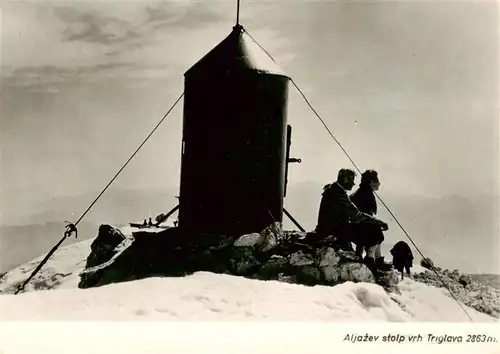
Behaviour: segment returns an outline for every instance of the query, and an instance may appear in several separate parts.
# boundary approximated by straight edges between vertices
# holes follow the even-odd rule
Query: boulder
[[[253,247],[245,246],[241,246],[239,247],[234,247],[231,249],[229,263],[228,265],[231,272],[236,275],[247,276],[254,274],[258,270],[262,264],[260,260],[256,256]]]
[[[339,278],[338,280],[343,282],[347,281],[358,282],[363,282],[374,283],[375,281],[374,276],[370,270],[365,264],[361,263],[344,263],[339,265]]]
[[[324,267],[320,267],[320,270],[323,282],[326,284],[334,284],[339,280],[340,276],[340,268],[336,266],[322,266]]]
[[[340,258],[337,253],[333,248],[329,247],[321,247],[316,251],[315,264],[320,271],[322,281],[326,284],[332,284],[336,283],[339,278],[339,268],[336,266],[340,263]]]
[[[261,237],[260,234],[256,233],[252,233],[250,234],[246,234],[241,236],[234,241],[233,246],[238,247],[253,247],[259,242]]]
[[[277,247],[285,237],[281,224],[277,222],[274,222],[267,227],[263,230],[262,230],[260,234],[260,238],[258,242],[258,246],[259,252],[267,253],[271,251]]]
[[[98,249],[102,249],[104,248],[108,250],[112,250],[122,242],[126,238],[120,230],[109,225],[104,224],[99,227],[98,234],[97,238],[93,242],[91,245],[91,250],[95,251]]]
[[[339,249],[339,250],[336,251],[341,260],[341,262],[359,262],[361,261],[359,257],[356,255],[354,251],[347,251]]]
[[[391,270],[383,271],[378,271],[376,274],[376,283],[382,286],[387,290],[395,290],[397,286],[401,279],[401,275],[398,271],[394,269],[389,269]]]
[[[317,250],[316,255],[315,264],[319,267],[325,267],[329,266],[333,267],[337,265],[340,261],[340,257],[334,249],[330,247],[322,247]]]
[[[459,270],[458,269],[454,269],[451,274],[450,277],[454,279],[452,280],[458,281],[461,276],[461,274]]]
[[[190,263],[185,268],[193,271],[202,270],[215,273],[225,273],[227,270],[227,266],[222,258],[220,257],[219,252],[210,250],[209,248],[204,250],[200,250],[189,255],[187,257],[186,263]]]
[[[106,262],[110,260],[117,251],[116,249],[118,245],[122,243],[126,238],[121,231],[109,225],[104,224],[100,226],[98,231],[98,235],[91,245],[91,252],[87,259],[86,267],[92,267]]]
[[[305,253],[301,250],[297,252],[292,254],[290,258],[290,265],[294,266],[295,267],[302,266],[306,266],[313,265],[314,261],[313,257],[309,254]]]
[[[284,240],[286,240],[290,242],[304,241],[307,237],[308,233],[304,232],[292,231],[285,231],[287,230],[283,231],[283,236]]]
[[[464,275],[466,274],[459,276],[458,282],[464,287],[465,287],[471,284],[472,283],[472,279],[470,275]]]
[[[280,275],[288,271],[289,267],[288,261],[285,257],[277,255],[272,255],[268,261],[260,267],[257,273],[258,278],[264,280],[278,280]]]
[[[289,284],[293,284],[297,283],[295,275],[286,275],[282,273],[280,273],[277,280],[280,282],[288,283]]]
[[[429,258],[422,258],[420,264],[423,267],[427,269],[432,270],[434,267],[434,265],[433,261]]]
[[[321,275],[320,270],[316,267],[312,265],[304,265],[302,266],[297,266],[295,270],[295,275],[297,283],[305,285],[312,286],[319,284],[321,281]]]
[[[176,247],[182,248],[187,247],[201,251],[206,250],[215,251],[219,251],[227,249],[233,246],[236,237],[232,236],[215,234],[202,233],[197,235],[190,235],[188,240],[181,240],[184,241],[180,243],[176,243]]]
[[[167,214],[161,213],[155,217],[155,221],[158,223],[162,222],[165,218],[165,215]]]

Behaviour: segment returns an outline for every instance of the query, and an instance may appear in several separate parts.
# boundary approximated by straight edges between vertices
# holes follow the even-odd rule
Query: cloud
[[[155,81],[167,79],[172,73],[167,65],[157,65],[143,66],[136,63],[126,63],[114,63],[100,64],[88,66],[66,67],[62,68],[53,66],[33,67],[26,67],[14,69],[12,73],[5,75],[3,82],[3,87],[17,88],[31,92],[58,93],[69,85],[78,86],[83,83],[90,84],[94,83],[101,84],[104,82],[109,83],[113,81],[127,82],[133,85],[143,81]]]
[[[132,58],[136,62],[129,62],[123,55],[153,44],[147,37],[156,30],[150,26],[152,7],[141,4],[106,5],[98,7],[94,4],[83,3],[72,7],[48,4],[9,4],[5,9],[2,43],[4,52],[2,66],[3,75],[2,86],[28,87],[32,89],[37,86],[60,84],[70,81],[93,81],[104,78],[143,79],[145,75],[153,79],[164,76],[169,72],[166,64],[151,62],[147,56]],[[169,18],[180,18],[179,6],[174,6],[177,10],[170,11],[170,17],[164,12],[161,18],[152,18],[157,22],[163,23]]]
[[[128,22],[115,17],[101,15],[95,11],[89,11],[80,13],[73,8],[55,8],[56,16],[69,26],[62,32],[63,40],[70,41],[78,41],[94,43],[109,44],[119,42],[123,42],[135,39],[139,37],[139,33],[135,31],[132,24]]]
[[[182,15],[172,18],[172,11],[169,3],[168,5],[162,4],[154,7],[150,6],[147,8],[150,15],[147,22],[156,30],[161,30],[167,28],[174,30],[181,28],[199,28],[209,26],[228,19],[230,14],[229,13],[227,4],[218,4],[216,5],[199,2],[200,3],[195,3],[191,6],[182,8]]]
[[[154,32],[160,29],[179,27],[189,27],[215,22],[221,19],[219,13],[208,8],[202,3],[178,2],[176,3],[144,4],[128,4],[120,5],[121,11],[116,12],[117,4],[108,4],[104,7],[100,5],[98,7],[93,4],[87,4],[76,6],[57,6],[54,10],[57,18],[66,24],[67,28],[63,32],[63,40],[105,44],[109,44],[146,39]]]
[[[6,8],[3,43],[4,50],[3,63],[3,86],[27,87],[44,92],[43,85],[60,85],[73,82],[92,82],[112,78],[124,80],[151,80],[162,79],[171,74],[181,74],[186,70],[223,38],[232,25],[231,18],[234,14],[234,4],[196,2],[99,4],[83,2],[74,4],[9,4]],[[270,31],[264,26],[257,34],[259,38],[267,38],[280,50],[284,48],[276,32]],[[257,6],[247,10],[248,14],[261,12],[263,7]],[[58,91],[51,88],[52,93]]]

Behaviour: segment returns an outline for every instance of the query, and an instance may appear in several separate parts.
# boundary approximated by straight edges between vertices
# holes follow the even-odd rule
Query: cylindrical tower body
[[[264,52],[250,40],[240,26],[236,26],[231,34],[189,70],[185,74],[184,118],[183,127],[179,220],[179,227],[197,232],[240,234],[260,231],[274,221],[282,222],[285,175],[285,167],[288,85],[289,79]]]

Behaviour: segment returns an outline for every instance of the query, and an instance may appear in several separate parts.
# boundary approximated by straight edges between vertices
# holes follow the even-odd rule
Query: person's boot
[[[360,260],[364,259],[362,257],[362,252],[359,250],[357,248],[355,254],[358,259]]]
[[[344,246],[344,250],[346,251],[355,252],[354,248],[353,247],[351,242],[347,241],[346,241]]]
[[[362,261],[363,259],[363,248],[362,248],[358,246],[356,249],[355,254],[359,261]]]
[[[376,271],[375,259],[369,256],[366,256],[363,261],[363,262],[369,269],[372,273],[375,273]]]
[[[389,270],[393,268],[392,264],[385,263],[384,257],[383,256],[375,259],[375,265],[378,270],[384,271]]]

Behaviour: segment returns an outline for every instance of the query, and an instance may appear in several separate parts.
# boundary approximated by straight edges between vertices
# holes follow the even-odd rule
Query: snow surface
[[[333,287],[309,287],[272,281],[258,281],[227,275],[199,272],[183,278],[150,278],[132,282],[107,285],[99,288],[32,292],[19,295],[0,295],[1,320],[131,320],[135,321],[168,320],[201,320],[205,321],[234,320],[282,321],[293,320],[345,322],[375,322],[379,321],[400,322],[427,321],[469,322],[457,305],[439,289],[430,287],[408,279],[401,284],[402,294],[389,296],[380,286],[374,284],[349,282]],[[467,310],[476,322],[494,322],[493,318],[472,309]]]
[[[78,289],[79,274],[84,268],[86,259],[90,252],[91,239],[59,249],[26,288],[26,292],[18,295],[8,294],[19,284],[25,280],[44,257],[40,257],[7,273],[0,281],[0,331],[0,354],[54,354],[86,354],[189,353],[316,353],[368,353],[379,352],[400,354],[469,353],[474,350],[486,354],[499,353],[498,343],[432,343],[427,340],[428,335],[462,335],[465,339],[468,333],[485,334],[499,339],[496,319],[466,307],[475,323],[471,326],[468,319],[458,305],[445,291],[407,278],[399,284],[401,294],[388,294],[379,285],[349,282],[333,287],[318,286],[310,287],[273,281],[260,281],[227,275],[199,272],[183,278],[151,278],[87,289]],[[420,333],[424,339],[421,343],[397,343],[380,341],[386,335],[408,337]],[[378,341],[366,343],[345,341],[346,335],[366,335],[380,336]],[[129,237],[135,229],[127,227],[120,230]],[[423,271],[418,265],[413,272]],[[424,327],[416,323],[428,321]]]
[[[333,287],[320,286],[310,287],[273,281],[260,281],[227,275],[201,272],[182,278],[151,278],[88,289],[78,289],[79,274],[84,268],[92,239],[64,247],[57,251],[27,287],[25,293],[17,295],[8,294],[19,283],[25,280],[43,258],[39,258],[15,269],[5,275],[0,282],[0,291],[5,293],[0,297],[0,320],[129,320],[140,321],[163,320],[209,320],[213,321],[236,320],[280,321],[297,320],[336,322],[409,322],[422,321],[445,322],[470,322],[457,303],[443,289],[430,286],[407,278],[399,284],[401,294],[389,294],[376,284],[347,282]],[[475,322],[496,322],[494,318],[467,307],[467,311]],[[123,234],[130,235],[134,228],[122,228]]]
[[[78,275],[85,267],[87,257],[91,251],[90,246],[94,239],[90,239],[68,246],[60,248],[47,262],[25,288],[29,292],[37,290],[55,289],[76,288],[80,279]],[[46,255],[43,255],[27,263],[13,269],[0,279],[0,293],[7,291],[14,285],[24,282],[31,274],[43,259]]]

